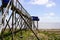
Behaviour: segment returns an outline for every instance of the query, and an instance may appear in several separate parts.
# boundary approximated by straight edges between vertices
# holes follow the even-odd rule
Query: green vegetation
[[[60,33],[58,32],[51,32],[43,31],[39,31],[41,32],[37,34],[40,39],[43,40],[60,40]],[[25,31],[26,30],[22,30],[22,34],[21,36],[21,31],[15,34],[14,35],[14,40],[37,40],[33,33],[29,30]],[[11,40],[12,39],[12,35],[5,37],[4,40]],[[8,29],[8,31],[6,30],[4,34],[8,34],[11,33],[11,31],[10,33]]]

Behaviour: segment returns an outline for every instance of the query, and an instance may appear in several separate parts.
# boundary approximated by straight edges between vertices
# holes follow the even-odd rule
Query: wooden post
[[[10,0],[13,2],[11,4],[13,8],[12,17],[12,40],[14,40],[14,32],[13,34],[14,30],[13,31],[14,24],[13,26],[14,18],[14,10],[13,3],[14,5],[14,0]]]
[[[37,22],[37,30],[38,28],[38,20]]]
[[[2,23],[4,26],[4,19],[2,17]],[[3,7],[2,5],[2,16],[4,12]]]

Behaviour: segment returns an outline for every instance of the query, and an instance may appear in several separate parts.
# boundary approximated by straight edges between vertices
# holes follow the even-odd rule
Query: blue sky
[[[19,0],[20,2],[23,6],[28,12],[31,16],[38,16],[40,20],[39,23],[39,28],[45,29],[46,27],[46,29],[51,28],[51,29],[54,28],[56,29],[57,27],[59,30],[60,26],[60,0]],[[1,6],[1,1],[0,4]],[[50,23],[50,24],[49,25],[49,23]],[[43,27],[42,28],[42,26],[43,26]]]
[[[23,6],[29,13],[30,15],[37,16],[40,18],[40,22],[60,22],[60,0],[19,0]]]
[[[39,23],[39,28],[46,29],[60,29],[60,0],[19,0],[20,2],[23,6],[28,12],[31,16],[38,16],[40,20]],[[1,5],[1,0],[0,1],[0,7]]]
[[[23,6],[28,12],[30,15],[34,16],[38,16],[40,18],[40,22],[60,22],[60,0],[19,0],[20,2]],[[1,6],[1,2],[0,0],[0,4]]]

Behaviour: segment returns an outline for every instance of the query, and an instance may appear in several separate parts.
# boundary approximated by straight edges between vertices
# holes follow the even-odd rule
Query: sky
[[[19,0],[20,2],[23,6],[28,12],[30,15],[34,16],[38,16],[40,20],[40,22],[60,22],[60,0]]]
[[[42,28],[42,29],[47,28],[45,29],[52,28],[58,28],[59,30],[60,26],[60,0],[19,0],[20,2],[27,11],[31,16],[38,16],[40,20],[39,23],[39,28]],[[0,4],[1,6],[1,1]],[[50,24],[49,25],[49,23],[50,23]],[[42,26],[43,26],[44,27],[42,27]],[[49,27],[48,28],[48,26],[49,26]]]
[[[60,0],[19,0],[20,2],[23,6],[28,12],[31,16],[38,16],[40,20],[40,22],[60,22]],[[1,2],[0,0],[0,4],[1,6]]]

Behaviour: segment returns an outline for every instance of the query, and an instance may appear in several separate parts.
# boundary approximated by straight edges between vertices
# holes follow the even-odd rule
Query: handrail
[[[21,15],[20,11],[16,9],[17,12],[20,13],[20,14],[19,14],[24,21],[27,25],[29,29],[33,32],[37,39],[40,40],[38,36],[36,34],[32,29],[30,24],[24,19],[22,13]]]
[[[14,7],[17,12],[17,14],[19,14],[28,27],[34,34],[36,37],[39,40],[39,38],[36,34],[32,29],[30,23],[26,21],[24,18],[26,18],[25,16],[29,17],[27,18],[30,21],[28,18],[31,18],[30,14],[23,7],[18,0],[17,0],[17,2],[21,8],[21,10],[19,8],[15,7],[14,3],[13,5],[10,5],[11,2],[11,0],[9,1],[8,5],[7,5],[6,10],[4,12],[2,16],[3,19],[7,15],[7,12],[9,10],[10,7],[11,6],[11,8],[13,8],[12,11],[14,10]],[[2,33],[3,33],[6,27],[8,24],[9,21],[10,21],[11,15]],[[4,37],[9,35],[11,35],[11,33],[9,33],[8,35],[2,35],[2,36],[0,36],[0,39],[1,37],[4,36]],[[15,33],[19,32],[20,30],[14,32]],[[12,27],[13,27],[13,22],[12,22]],[[12,16],[13,17],[13,13],[11,14]],[[12,18],[12,21],[13,21],[13,18]],[[14,31],[12,30],[12,32]],[[20,11],[22,11],[20,12]],[[26,15],[24,16],[24,15]],[[34,25],[34,26],[36,26]],[[31,21],[32,21],[32,20]],[[13,28],[12,28],[13,29]],[[13,34],[13,33],[12,34]]]

